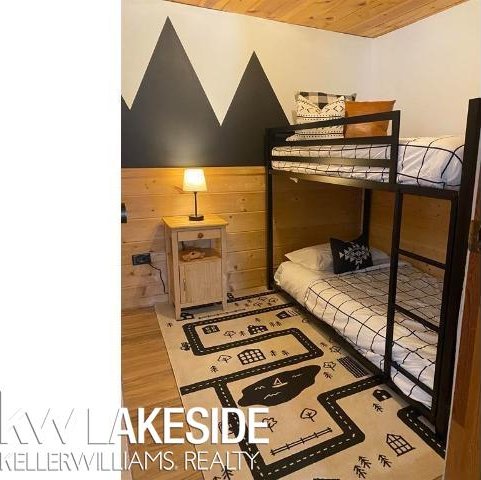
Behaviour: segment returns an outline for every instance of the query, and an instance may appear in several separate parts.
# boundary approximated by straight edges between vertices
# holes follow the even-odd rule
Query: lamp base
[[[193,215],[189,215],[189,221],[200,221],[204,220],[204,215],[198,214],[191,214]]]

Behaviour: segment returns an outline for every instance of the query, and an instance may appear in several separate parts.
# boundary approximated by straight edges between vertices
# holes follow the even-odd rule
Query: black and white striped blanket
[[[357,272],[316,280],[309,285],[305,294],[305,305],[314,315],[330,325],[368,359],[382,368],[385,345],[386,323],[389,276],[389,267],[374,268],[366,271]],[[396,314],[396,321],[394,330],[393,359],[431,389],[433,385],[436,355],[437,333],[400,314]],[[396,303],[439,326],[442,287],[442,281],[416,269],[410,265],[399,266]],[[431,402],[430,396],[393,368],[392,373],[394,382],[410,397],[429,406]]]
[[[401,138],[399,145],[398,168],[398,183],[417,185],[445,189],[457,189],[460,185],[464,147],[464,136],[443,136],[434,137]],[[388,159],[390,154],[390,145],[324,145],[322,146],[292,146],[274,147],[272,151],[273,157],[306,157],[310,161],[298,161],[294,159],[273,159],[272,163],[273,169],[284,170],[299,173],[325,175],[385,182],[389,181],[389,169],[381,167],[376,167],[333,165],[321,165],[316,159],[335,158]]]

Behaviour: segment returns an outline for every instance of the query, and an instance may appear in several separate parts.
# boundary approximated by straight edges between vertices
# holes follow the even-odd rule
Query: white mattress
[[[401,138],[399,144],[398,167],[398,183],[445,189],[458,189],[461,181],[462,161],[464,150],[464,136],[444,136],[442,137],[429,137]],[[315,174],[384,182],[389,181],[389,169],[381,167],[349,166],[337,165],[324,165],[319,163],[319,159],[333,158],[388,159],[390,154],[390,145],[324,145],[322,146],[290,146],[274,147],[272,151],[272,157],[300,157],[309,158],[309,161],[300,161],[285,159],[272,160],[272,167],[277,170],[282,170],[306,174]]]
[[[315,315],[331,326],[347,340],[364,356],[382,370],[385,341],[387,298],[389,276],[389,265],[383,265],[348,274],[336,275],[330,272],[320,272],[312,271],[287,260],[280,265],[275,275],[277,284]],[[437,334],[418,323],[400,314],[396,314],[396,321],[394,332],[393,359],[429,387],[433,387],[436,354]],[[442,285],[441,281],[416,269],[407,263],[399,266],[397,303],[407,308],[433,323],[438,325],[441,299]],[[392,377],[395,384],[409,397],[429,407],[432,397],[393,368]]]

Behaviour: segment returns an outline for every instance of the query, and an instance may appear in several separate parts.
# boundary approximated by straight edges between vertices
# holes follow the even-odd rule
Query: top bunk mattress
[[[440,137],[427,137],[401,138],[399,142],[398,169],[397,183],[443,189],[459,189],[461,181],[462,163],[464,148],[464,136],[442,136]],[[321,146],[290,146],[274,147],[272,151],[272,157],[284,157],[280,159],[272,158],[272,165],[273,169],[305,174],[313,174],[372,181],[389,182],[389,168],[358,166],[320,164],[318,159],[335,158],[383,160],[390,158],[390,145],[323,145]],[[285,157],[302,157],[308,159],[301,161]]]

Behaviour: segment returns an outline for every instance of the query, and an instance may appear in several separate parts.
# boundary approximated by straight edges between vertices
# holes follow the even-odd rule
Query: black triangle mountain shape
[[[223,149],[230,164],[237,165],[264,165],[264,145],[265,129],[269,127],[285,126],[289,124],[285,114],[264,71],[256,54],[253,53],[240,82],[222,125],[222,136],[221,140]]]
[[[216,156],[220,128],[219,123],[199,80],[175,31],[170,19],[167,19],[161,33],[130,111],[129,133],[135,137],[133,140],[137,145],[134,158],[129,162],[141,166],[181,166],[208,165],[211,157]]]
[[[130,111],[122,98],[122,167],[162,167],[263,165],[264,140],[265,128],[289,124],[287,119],[255,53],[251,57],[221,127],[200,82],[171,22],[167,18]]]

